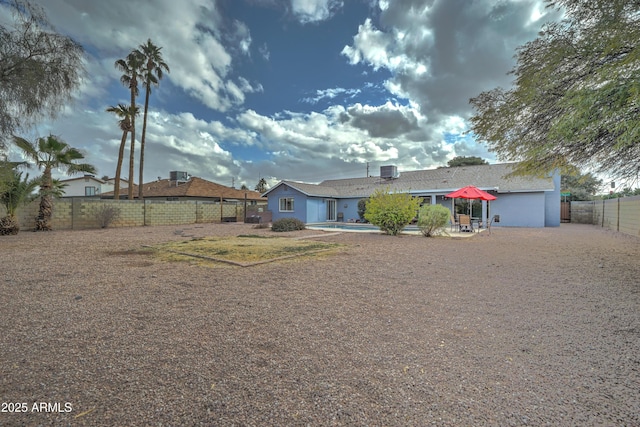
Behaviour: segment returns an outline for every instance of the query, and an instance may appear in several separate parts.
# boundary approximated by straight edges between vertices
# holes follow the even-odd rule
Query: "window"
[[[92,186],[85,186],[85,196],[95,196],[96,194],[96,187]]]
[[[280,198],[279,201],[279,211],[282,212],[293,212],[294,210],[294,199],[292,198]]]

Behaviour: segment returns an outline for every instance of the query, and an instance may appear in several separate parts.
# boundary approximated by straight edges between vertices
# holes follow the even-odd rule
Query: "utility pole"
[[[369,162],[366,162],[366,177],[369,177]]]

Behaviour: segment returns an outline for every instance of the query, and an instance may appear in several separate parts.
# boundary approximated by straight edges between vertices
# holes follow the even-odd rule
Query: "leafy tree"
[[[425,205],[420,208],[418,219],[418,227],[425,237],[431,237],[441,233],[449,222],[451,214],[450,210],[444,206],[436,204],[434,205]]]
[[[42,9],[27,0],[1,0],[0,8],[10,8],[13,18],[8,27],[0,24],[0,140],[13,134],[19,129],[25,129],[44,117],[55,117],[58,113],[71,98],[72,92],[79,87],[84,70],[82,64],[84,53],[82,47],[70,38],[56,33]]]
[[[564,172],[573,165],[623,178],[635,178],[640,170],[640,108],[638,102],[640,91],[640,18],[638,0],[546,0],[549,7],[565,10],[564,19],[560,22],[546,24],[536,39],[520,47],[517,52],[517,63],[511,74],[515,75],[514,87],[509,90],[498,88],[482,93],[470,101],[477,113],[471,118],[472,132],[503,160],[522,160],[514,172],[521,174],[531,173],[544,174],[557,169]]]
[[[594,196],[600,189],[602,185],[602,180],[596,178],[593,174],[589,173],[585,174],[576,173],[571,175],[561,175],[561,188],[563,192],[571,192],[570,196],[566,197],[566,201],[581,201],[592,200]]]
[[[28,202],[34,190],[38,187],[39,183],[38,179],[29,179],[28,173],[22,178],[23,173],[18,171],[15,163],[8,180],[4,181],[3,189],[0,193],[0,203],[6,208],[6,216],[0,219],[0,235],[16,234],[20,231],[20,226],[16,214],[17,209],[23,204]]]
[[[45,138],[38,138],[36,142],[32,143],[23,138],[15,136],[13,137],[15,145],[22,151],[29,161],[34,162],[38,168],[42,170],[43,174],[40,183],[40,195],[41,197],[38,216],[36,220],[36,231],[46,231],[51,230],[51,226],[50,222],[53,211],[53,196],[55,193],[55,188],[52,177],[52,169],[61,169],[70,174],[82,172],[89,173],[95,173],[95,168],[89,164],[76,162],[84,159],[84,155],[78,150],[71,147],[56,136],[50,135]]]
[[[242,184],[240,190],[249,190],[249,189],[246,184]]]
[[[106,109],[107,112],[113,113],[120,119],[118,123],[120,128],[123,132],[119,149],[118,157],[114,181],[114,200],[119,200],[120,196],[120,188],[121,170],[127,134],[132,131],[132,118],[138,115],[139,109],[136,107],[127,106],[123,104],[118,104],[118,106],[112,106]],[[130,176],[129,181],[129,186],[132,186],[132,181]]]
[[[613,199],[625,197],[635,196],[640,195],[640,188],[632,189],[630,187],[626,187],[621,190],[622,191],[614,192],[609,193],[611,194],[604,195],[600,198],[605,199]]]
[[[477,165],[481,165],[488,164],[488,162],[479,157],[475,156],[458,156],[448,161],[447,165],[450,167],[468,166]]]
[[[143,182],[144,157],[146,134],[149,100],[152,86],[158,86],[160,81],[163,77],[164,71],[169,72],[169,67],[165,62],[160,51],[163,48],[155,46],[149,38],[146,43],[139,46],[138,51],[145,61],[144,67],[142,71],[143,77],[143,86],[145,89],[145,98],[142,133],[140,144],[139,182],[138,193],[139,200],[143,198]]]
[[[142,71],[145,64],[145,59],[139,51],[133,50],[126,58],[115,61],[115,67],[123,73],[120,79],[122,84],[130,89],[130,108],[137,112],[136,102],[136,98],[139,94],[138,81],[144,78]],[[133,191],[134,169],[135,157],[134,153],[135,149],[135,119],[136,115],[130,115],[131,124],[130,131],[131,135],[129,169],[128,199],[132,200],[134,197]],[[142,185],[142,181],[138,184]]]
[[[366,204],[365,219],[372,224],[377,226],[388,235],[396,235],[415,218],[421,203],[422,199],[414,197],[406,193],[391,193],[387,190],[376,190],[369,198]]]
[[[255,188],[255,192],[256,191],[260,193],[263,193],[267,191],[267,183],[265,179],[261,177],[258,183]]]

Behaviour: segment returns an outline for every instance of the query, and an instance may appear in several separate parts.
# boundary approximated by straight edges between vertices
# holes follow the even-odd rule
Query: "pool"
[[[312,223],[307,225],[307,229],[328,230],[335,230],[367,232],[380,232],[379,227],[370,224],[348,223]],[[403,232],[418,232],[419,230],[417,226],[413,225],[409,225],[404,228]]]

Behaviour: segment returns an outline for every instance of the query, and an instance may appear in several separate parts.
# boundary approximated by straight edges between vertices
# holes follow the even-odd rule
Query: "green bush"
[[[364,218],[372,224],[377,226],[388,235],[397,235],[407,225],[414,219],[419,208],[422,200],[405,193],[391,193],[387,190],[377,190],[372,194],[367,202]]]
[[[272,231],[277,232],[283,232],[299,230],[303,230],[306,228],[304,222],[301,221],[295,218],[284,218],[277,220],[272,223]]]
[[[449,209],[441,205],[425,205],[420,208],[418,220],[418,226],[424,236],[431,237],[442,233],[444,230],[450,219],[451,214]]]

